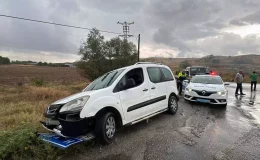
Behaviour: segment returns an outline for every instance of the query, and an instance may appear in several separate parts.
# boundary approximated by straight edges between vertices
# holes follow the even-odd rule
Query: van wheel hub
[[[115,132],[115,121],[114,117],[108,117],[106,123],[106,134],[108,138],[112,138],[114,136]]]

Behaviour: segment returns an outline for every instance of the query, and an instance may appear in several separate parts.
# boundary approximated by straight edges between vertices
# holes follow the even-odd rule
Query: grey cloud
[[[260,49],[260,39],[258,36],[254,35],[242,37],[238,35],[231,33],[222,33],[222,34],[215,37],[210,37],[196,43],[193,47],[200,50],[205,53],[217,55],[236,55],[239,53],[250,54],[254,54],[259,53]]]
[[[146,9],[149,17],[149,21],[155,25],[155,26],[168,25],[174,28],[174,27],[178,26],[182,26],[204,22],[210,19],[210,18],[214,18],[212,14],[216,14],[219,10],[220,9],[217,3],[213,2],[210,2],[206,0],[172,0],[164,1],[164,4],[163,2],[159,0],[154,0],[156,1],[151,1],[149,6]]]
[[[97,27],[98,29],[118,32],[122,32],[122,26],[115,23],[118,21],[135,21],[135,24],[130,26],[130,33],[136,35],[140,33],[143,46],[147,45],[162,46],[167,45],[168,48],[178,51],[180,57],[194,56],[209,52],[214,54],[225,53],[229,53],[236,54],[241,52],[252,53],[258,53],[260,44],[255,40],[260,40],[256,37],[241,37],[237,35],[223,34],[222,29],[231,25],[240,25],[260,23],[259,13],[260,1],[256,0],[172,0],[163,1],[161,0],[130,0],[132,1],[120,0],[109,1],[103,0],[36,0],[9,0],[1,2],[0,9],[4,13],[12,15],[61,23],[87,27]],[[31,22],[25,22],[18,20],[13,20],[0,17],[0,49],[15,49],[18,55],[19,50],[30,50],[37,54],[42,51],[49,52],[61,56],[59,53],[75,54],[80,44],[89,31],[85,31],[35,23]],[[116,35],[102,33],[107,39],[116,36]],[[164,53],[163,48],[156,48],[155,50],[160,49]]]
[[[153,40],[154,38],[155,42],[165,44],[170,46],[175,47],[181,50],[188,51],[190,50],[188,46],[186,46],[186,44],[177,38],[173,35],[173,31],[172,33],[169,29],[161,29],[163,28],[159,29],[153,36]]]
[[[44,24],[42,24],[14,19],[9,19],[1,17],[1,21],[0,23],[1,29],[6,32],[0,32],[0,44],[1,44],[0,48],[21,49],[28,49],[36,51],[48,51],[68,53],[73,53],[77,52],[77,46],[69,41],[69,34],[67,28],[60,27]],[[69,11],[65,11],[58,15],[57,13],[50,15],[50,13],[45,11],[48,7],[51,11],[56,5],[59,9],[58,3],[51,1],[51,3],[46,3],[49,1],[40,1],[28,0],[30,1],[21,0],[17,1],[13,0],[9,0],[5,5],[9,10],[9,15],[18,16],[28,18],[50,21],[52,21],[62,23],[62,19],[55,18],[55,16],[66,17],[68,12]],[[66,5],[65,9],[70,7],[73,8],[73,5],[69,3],[63,3],[63,7]]]
[[[186,41],[213,36],[219,33],[219,31],[215,29],[223,27],[223,22],[215,17],[220,10],[220,5],[214,1],[198,0],[200,1],[182,0],[172,0],[163,2],[156,0],[158,1],[152,1],[149,7],[146,9],[150,16],[148,16],[148,20],[152,26],[159,29],[154,33],[153,40],[158,43],[162,43],[176,48],[181,52],[177,56],[184,56],[187,52],[191,51],[190,47],[186,43]]]
[[[141,0],[133,0],[129,1],[121,0],[117,0],[109,1],[109,2],[106,0],[88,0],[84,1],[81,1],[83,4],[89,7],[93,7],[101,11],[102,12],[112,13],[129,14],[134,14],[135,12],[139,12],[142,8],[144,6],[145,0],[139,1]]]
[[[230,21],[230,24],[235,25],[241,26],[243,25],[256,24],[260,24],[260,10],[257,11],[242,18],[234,19]]]
[[[204,26],[212,29],[221,29],[228,26],[227,25],[222,19],[217,19],[213,21],[209,21],[203,24]]]

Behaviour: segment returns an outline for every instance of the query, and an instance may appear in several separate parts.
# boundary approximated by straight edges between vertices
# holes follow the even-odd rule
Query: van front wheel
[[[116,131],[116,122],[114,113],[110,112],[106,112],[108,113],[103,114],[99,117],[97,117],[95,128],[95,132],[98,140],[103,144],[111,144],[114,139]]]
[[[169,98],[168,105],[169,112],[174,115],[177,111],[178,109],[178,103],[177,98],[173,95],[172,94]]]

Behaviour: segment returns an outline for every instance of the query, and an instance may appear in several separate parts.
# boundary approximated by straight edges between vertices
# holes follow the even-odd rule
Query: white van
[[[134,65],[112,71],[105,74],[95,80],[90,84],[81,92],[57,101],[48,106],[44,114],[47,119],[45,122],[41,122],[45,128],[63,137],[77,137],[91,133],[103,143],[106,144],[111,143],[115,136],[116,131],[118,127],[129,124],[131,125],[168,110],[170,113],[175,114],[178,108],[178,101],[176,81],[169,67],[160,64],[144,62],[139,62]]]

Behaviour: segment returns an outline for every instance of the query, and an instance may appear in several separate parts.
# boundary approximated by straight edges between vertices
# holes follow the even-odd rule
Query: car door
[[[173,91],[176,95],[178,92],[176,82],[177,81],[173,78],[173,74],[172,73],[169,69],[162,67],[160,68],[163,74],[165,84],[166,88],[166,92],[167,98],[167,100],[169,96]]]
[[[130,122],[140,118],[146,114],[148,114],[145,112],[147,112],[145,108],[148,106],[146,102],[150,101],[150,92],[149,85],[147,81],[147,78],[145,78],[143,68],[139,67],[141,68],[136,68],[129,71],[122,78],[119,82],[118,85],[122,84],[125,85],[127,80],[129,79],[133,79],[135,81],[136,85],[130,88],[124,89],[122,89],[119,93],[121,104],[121,105],[123,109],[125,120],[126,122]]]
[[[163,75],[161,69],[158,67],[147,67],[147,71],[149,78],[149,86],[151,90],[150,92],[151,96],[151,100],[153,103],[153,112],[163,109],[167,107],[167,103],[166,96],[167,98],[166,92],[166,88],[165,83],[163,80]]]

